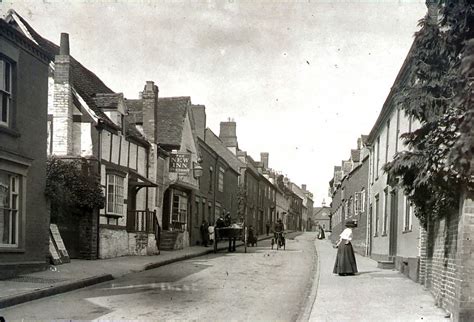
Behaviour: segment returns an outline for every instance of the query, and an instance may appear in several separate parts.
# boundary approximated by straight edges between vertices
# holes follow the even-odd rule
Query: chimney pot
[[[61,33],[60,44],[60,50],[59,54],[62,55],[68,55],[70,54],[69,43],[69,34],[67,33]]]

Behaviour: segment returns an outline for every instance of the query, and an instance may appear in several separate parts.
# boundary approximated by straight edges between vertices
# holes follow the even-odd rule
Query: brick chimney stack
[[[197,136],[203,139],[204,139],[205,135],[204,135],[206,127],[206,117],[205,106],[203,105],[192,105],[192,111],[194,122],[195,131]]]
[[[223,142],[228,149],[235,155],[237,154],[238,146],[236,132],[236,122],[230,119],[228,120],[230,121],[220,123],[220,130],[219,137]]]
[[[147,81],[145,85],[144,89],[142,93],[143,105],[143,130],[147,139],[154,143],[157,143],[157,131],[156,122],[158,118],[157,114],[158,112],[158,100],[159,88],[155,85],[153,81]]]
[[[307,191],[307,185],[306,184],[302,184],[302,190]]]
[[[60,44],[60,54],[55,56],[54,65],[55,66],[54,75],[53,110],[53,126],[54,128],[52,141],[53,149],[53,154],[58,155],[69,155],[73,154],[73,104],[72,89],[71,58],[69,54],[69,35],[66,33],[61,33]]]
[[[264,169],[268,169],[269,159],[269,153],[265,152],[261,152],[260,155],[260,161],[262,162],[263,166]]]
[[[438,13],[439,7],[438,0],[426,0],[426,5],[428,9],[428,23],[431,25],[437,25],[438,23]]]

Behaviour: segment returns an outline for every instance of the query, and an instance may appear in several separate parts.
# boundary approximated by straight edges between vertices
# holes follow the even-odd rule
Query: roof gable
[[[107,125],[115,129],[119,129],[96,104],[94,97],[99,93],[106,94],[114,94],[114,92],[101,81],[95,74],[80,63],[72,56],[71,58],[72,85],[78,94],[82,97],[85,102],[102,121]],[[11,25],[16,25],[16,28],[25,34],[29,38],[40,46],[46,53],[50,61],[54,62],[55,56],[59,54],[59,46],[39,35],[26,21],[26,20],[13,10],[9,11],[7,22],[8,20]]]
[[[171,147],[180,147],[182,138],[185,120],[188,116],[188,110],[191,103],[190,97],[167,97],[165,98],[158,98],[158,109],[157,114],[158,118],[156,121],[158,135],[157,140],[158,144]]]

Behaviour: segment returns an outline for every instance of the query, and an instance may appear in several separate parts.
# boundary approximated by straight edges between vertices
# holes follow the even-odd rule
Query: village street
[[[259,242],[258,247],[249,247],[247,255],[240,246],[235,253],[222,252],[176,263],[140,273],[130,274],[119,279],[83,289],[50,297],[0,310],[0,314],[8,320],[26,319],[31,320],[75,319],[88,320],[139,320],[148,319],[171,320],[246,320],[289,321],[298,319],[304,311],[315,272],[316,254],[314,246],[315,234],[310,233],[301,235],[289,234],[286,250],[271,250],[269,240]]]

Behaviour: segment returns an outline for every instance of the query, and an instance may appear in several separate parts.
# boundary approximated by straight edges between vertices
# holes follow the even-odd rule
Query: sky
[[[128,98],[137,98],[146,81],[153,80],[159,87],[160,97],[190,96],[193,104],[206,105],[207,124],[218,136],[220,122],[231,118],[236,121],[239,148],[248,152],[256,161],[260,160],[260,152],[269,152],[269,166],[287,176],[298,185],[305,184],[314,196],[315,207],[324,200],[329,203],[328,182],[332,179],[334,166],[349,158],[351,149],[356,148],[357,138],[370,132],[413,40],[419,21],[427,11],[423,0],[308,0],[304,1],[262,0],[192,1],[110,0],[66,1],[52,0],[34,1],[0,0],[0,16],[12,8],[25,18],[40,35],[58,44],[61,32],[69,33],[71,54],[116,92],[122,92]]]

